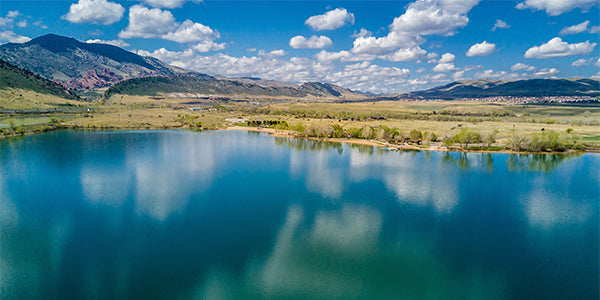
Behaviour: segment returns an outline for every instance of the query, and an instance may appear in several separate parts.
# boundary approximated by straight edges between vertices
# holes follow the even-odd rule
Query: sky
[[[310,1],[274,0],[268,1],[152,0],[128,1],[106,0],[78,0],[20,1],[0,0],[0,43],[26,42],[35,37],[50,33],[72,37],[84,42],[109,43],[141,55],[154,57],[173,65],[206,74],[241,77],[253,77],[298,83],[310,81],[327,82],[358,91],[379,94],[396,93],[424,89],[458,80],[479,79],[513,80],[535,78],[600,78],[600,9],[598,0],[522,0],[516,1],[456,0],[376,1]]]

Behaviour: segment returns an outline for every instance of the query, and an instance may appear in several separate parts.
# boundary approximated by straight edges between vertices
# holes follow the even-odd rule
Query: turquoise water
[[[190,299],[334,298],[393,299],[599,299],[599,246],[600,155],[566,156],[423,152],[390,152],[370,147],[281,138],[240,131],[195,132],[177,131],[98,132],[62,131],[0,141],[0,298],[98,299]]]

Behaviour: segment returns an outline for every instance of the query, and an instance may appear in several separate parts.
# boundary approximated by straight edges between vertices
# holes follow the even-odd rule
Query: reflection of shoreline
[[[450,152],[473,153],[490,153],[513,154],[527,154],[542,155],[546,154],[551,155],[563,155],[567,156],[574,155],[580,155],[586,153],[600,153],[600,152],[590,151],[576,151],[570,150],[563,152],[532,152],[524,151],[502,150],[482,150],[463,149],[459,147],[449,147],[433,145],[421,147],[410,144],[391,144],[384,142],[369,140],[356,139],[334,138],[300,137],[289,131],[285,130],[277,130],[270,128],[251,127],[239,126],[231,126],[224,129],[225,130],[239,130],[253,132],[264,132],[277,137],[285,137],[309,140],[323,141],[327,142],[353,144],[360,145],[380,147],[384,147],[388,150],[406,150],[427,151]]]

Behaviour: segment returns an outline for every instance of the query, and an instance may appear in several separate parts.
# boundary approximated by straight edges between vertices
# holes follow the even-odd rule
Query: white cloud
[[[507,75],[507,72],[503,71],[496,71],[489,69],[487,70],[481,71],[476,73],[475,76],[477,78],[499,78]]]
[[[268,52],[264,50],[259,50],[257,54],[260,56],[272,56],[277,57],[287,55],[287,51],[286,53],[283,49],[278,49]]]
[[[12,27],[15,18],[21,14],[17,11],[9,11],[6,16],[5,18],[0,17],[0,28],[5,27]]]
[[[440,59],[439,59],[438,63],[451,63],[455,61],[455,55],[454,55],[451,53],[444,53]]]
[[[408,53],[410,48],[414,53],[417,48],[420,55],[426,53],[418,47],[426,41],[422,36],[433,35],[437,35],[450,36],[455,34],[459,28],[466,26],[469,21],[467,14],[471,8],[477,4],[479,0],[456,1],[454,0],[418,0],[409,4],[404,14],[395,18],[389,27],[390,31],[387,35],[380,37],[374,37],[369,34],[357,34],[350,52],[355,55],[368,56],[386,60],[397,59],[398,55],[393,55],[393,53]],[[399,52],[400,49],[406,50]]]
[[[521,63],[514,64],[511,68],[512,71],[520,71],[525,70],[531,72],[535,71],[536,69],[536,67]]]
[[[162,48],[152,52],[140,50],[136,52],[140,55],[155,57],[172,65],[205,73],[240,77],[249,76],[295,83],[311,81],[327,82],[360,91],[378,93],[388,93],[399,92],[403,86],[408,86],[410,70],[403,68],[385,67],[365,62],[342,66],[329,63],[332,61],[296,57],[286,58],[276,55],[281,53],[280,49],[269,52],[262,51],[264,55],[235,57],[221,53],[208,56],[204,56],[190,49],[182,52],[169,51]],[[324,51],[320,55],[331,55]]]
[[[542,59],[560,57],[575,55],[584,55],[590,53],[598,43],[591,43],[588,41],[580,43],[570,44],[563,42],[560,37],[555,37],[548,42],[539,46],[535,46],[527,50],[524,56],[526,58],[531,58]]]
[[[510,26],[505,22],[499,19],[497,19],[496,22],[491,30],[492,31],[497,31],[495,30],[499,28],[503,29],[510,28]]]
[[[523,9],[530,8],[536,10],[545,10],[549,15],[556,16],[561,14],[572,10],[575,8],[581,8],[582,10],[586,10],[595,5],[597,5],[597,0],[527,0],[516,5],[516,9]]]
[[[585,21],[585,22],[575,25],[563,28],[559,33],[559,35],[567,35],[580,33],[586,31],[589,24],[589,21]]]
[[[308,18],[304,23],[309,26],[313,29],[317,31],[327,30],[331,30],[339,28],[347,24],[354,24],[355,19],[353,14],[348,12],[345,8],[336,8],[336,9],[329,11],[322,15],[318,15]]]
[[[427,52],[427,51],[422,49],[418,47],[414,47],[412,48],[408,48],[400,49],[393,53],[379,58],[394,62],[409,61],[413,61],[418,59],[422,56],[428,53]]]
[[[16,34],[12,31],[3,31],[5,32],[0,32],[0,41],[4,42],[17,43],[23,43],[27,42],[31,40],[29,37],[23,36]]]
[[[22,20],[20,21],[16,24],[17,26],[22,28],[27,27],[28,22],[26,21],[28,20]]]
[[[119,39],[117,40],[106,40],[94,39],[90,39],[85,42],[87,43],[92,43],[107,44],[119,47],[127,47],[131,45],[124,41]]]
[[[542,69],[537,72],[533,73],[533,76],[536,77],[554,77],[560,73],[558,69],[554,68],[546,68]]]
[[[378,38],[371,36],[358,37],[354,40],[351,52],[359,54],[384,55],[390,53],[400,48],[415,47],[422,43],[422,39],[421,38],[402,33],[395,32],[391,32],[386,36]]]
[[[432,71],[437,72],[446,72],[457,71],[458,69],[459,68],[455,67],[454,63],[440,63],[438,64],[432,68]]]
[[[372,35],[372,31],[371,33],[370,31],[365,29],[366,28],[361,28],[359,32],[356,32],[350,37],[354,38],[363,37],[368,37]]]
[[[43,29],[47,29],[48,28],[47,25],[43,24],[43,22],[41,21],[37,21],[32,24],[36,26],[37,26]]]
[[[600,26],[593,26],[589,29],[589,33],[594,34],[600,33]]]
[[[199,23],[195,23],[190,20],[186,20],[178,26],[178,27],[174,32],[170,32],[162,35],[162,39],[174,41],[180,43],[185,43],[203,41],[211,41],[219,37],[219,33],[215,31],[209,27]]]
[[[408,33],[412,35],[439,35],[450,36],[455,34],[457,29],[464,27],[468,24],[469,20],[466,14],[480,1],[478,0],[455,1],[451,0],[419,0],[410,4],[404,14],[394,19],[390,29],[397,32]]]
[[[487,41],[483,41],[482,43],[477,43],[471,46],[467,52],[466,51],[466,56],[472,57],[473,56],[483,56],[492,54],[496,49],[496,45],[492,43],[488,43]]]
[[[7,13],[7,17],[9,18],[13,18],[18,16],[21,15],[19,11],[10,11]]]
[[[594,66],[599,67],[600,67],[600,58],[598,58],[594,64]]]
[[[68,13],[61,18],[73,23],[88,23],[108,25],[117,22],[121,19],[125,9],[119,4],[105,0],[79,0],[78,3],[71,5]]]
[[[333,44],[330,38],[322,35],[317,37],[318,36],[311,36],[308,40],[304,37],[299,35],[294,37],[290,39],[289,45],[293,48],[298,49],[317,49],[329,47]]]
[[[452,76],[453,80],[457,81],[458,80],[462,80],[466,78],[465,75],[465,71],[461,70],[462,71],[455,72]]]
[[[194,49],[199,52],[204,53],[212,51],[217,51],[222,50],[226,48],[226,44],[224,43],[216,43],[213,41],[208,40],[210,41],[204,41],[193,46],[193,50]]]
[[[571,66],[578,67],[585,66],[589,64],[589,61],[586,59],[582,59],[584,58],[576,60],[571,64]]]
[[[188,1],[189,0],[142,0],[142,1],[150,6],[157,8],[171,8],[169,9],[177,8],[183,6],[184,3]],[[197,0],[193,0],[193,2],[202,2],[198,0]]]
[[[130,8],[129,15],[129,23],[127,27],[118,34],[120,38],[126,39],[138,37],[145,38],[159,38],[180,43],[195,43],[200,42],[194,47],[197,51],[202,52],[221,50],[225,48],[225,43],[218,44],[213,41],[221,36],[219,33],[208,26],[194,22],[188,19],[181,23],[176,22],[175,18],[170,11],[164,11],[157,8],[150,9],[140,5],[135,5]]]
[[[273,50],[268,54],[275,56],[283,56],[287,54],[283,49],[276,49],[278,50]]]
[[[140,5],[133,5],[129,11],[129,24],[124,30],[120,32],[118,36],[125,39],[138,37],[145,38],[158,38],[173,31],[177,28],[177,24],[171,12],[158,9],[150,9]]]
[[[432,68],[432,71],[440,73],[445,72],[458,71],[459,69],[454,65],[455,57],[456,56],[451,53],[446,53],[442,55],[442,57],[438,60],[438,64]]]

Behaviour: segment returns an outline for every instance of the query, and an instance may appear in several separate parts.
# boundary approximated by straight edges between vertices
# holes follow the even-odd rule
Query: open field
[[[406,141],[413,130],[423,133],[422,141],[411,141],[417,144],[440,144],[445,140],[449,140],[466,127],[484,137],[496,131],[494,144],[505,145],[516,135],[528,136],[545,132],[556,132],[563,141],[585,143],[589,151],[600,147],[600,107],[596,105],[526,105],[491,103],[472,101],[398,101],[350,103],[311,103],[295,101],[261,103],[257,105],[242,101],[204,101],[198,106],[193,99],[160,97],[115,95],[108,100],[90,105],[92,111],[76,118],[70,117],[59,118],[61,127],[73,128],[120,129],[158,129],[169,128],[222,129],[235,125],[248,126],[248,124],[234,124],[225,119],[231,118],[246,119],[252,121],[274,121],[285,122],[285,129],[292,133],[299,126],[314,132],[324,132],[325,138],[332,127],[338,125],[345,131],[355,129],[375,130],[386,127],[396,130],[396,142],[402,138]],[[374,140],[381,138],[376,134],[363,139]],[[202,107],[201,111],[191,111],[190,107]],[[429,140],[433,133],[438,139]]]

